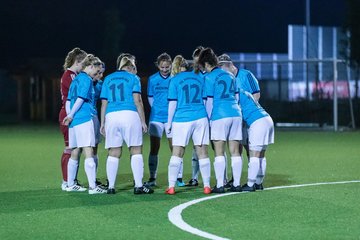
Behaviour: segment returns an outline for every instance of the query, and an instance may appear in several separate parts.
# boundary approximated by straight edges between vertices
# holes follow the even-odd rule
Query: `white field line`
[[[195,204],[205,201],[236,194],[243,194],[247,192],[234,192],[232,193],[228,193],[216,195],[211,196],[193,200],[179,205],[171,209],[168,213],[168,217],[171,223],[172,223],[176,226],[182,230],[198,236],[203,237],[208,239],[221,240],[226,240],[229,238],[225,238],[209,233],[205,232],[201,230],[191,226],[184,221],[181,215],[182,211],[188,207]],[[302,184],[296,185],[282,186],[278,186],[266,188],[263,190],[271,190],[291,188],[296,188],[313,186],[326,185],[344,184],[353,183],[360,183],[360,180],[354,180],[350,181],[328,182],[316,183]]]

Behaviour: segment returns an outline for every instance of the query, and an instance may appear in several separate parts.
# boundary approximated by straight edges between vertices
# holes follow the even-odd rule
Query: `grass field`
[[[170,155],[165,139],[161,149],[158,182],[158,187],[153,195],[133,195],[132,176],[127,149],[120,162],[115,195],[101,195],[91,196],[86,193],[67,193],[61,191],[60,156],[63,148],[62,137],[56,125],[32,125],[30,126],[0,126],[0,207],[0,239],[186,239],[204,239],[181,230],[172,224],[168,218],[168,212],[175,206],[196,199],[205,197],[201,188],[178,188],[177,195],[171,196],[163,194],[167,184],[167,165]],[[360,183],[312,186],[301,188],[277,189],[252,193],[229,195],[193,205],[185,209],[182,214],[184,221],[196,228],[224,238],[237,239],[360,239]],[[360,132],[317,132],[277,131],[275,138],[276,143],[270,147],[267,153],[268,167],[264,187],[324,182],[360,180]],[[106,179],[105,168],[106,152],[101,144],[99,152],[100,160],[98,176],[101,180]],[[190,148],[186,152],[184,167],[184,179],[189,180],[191,171]],[[145,172],[144,180],[148,179],[147,157],[149,150],[149,138],[145,136],[144,146]],[[79,178],[86,185],[82,160]],[[244,164],[242,184],[246,177],[246,164]],[[216,183],[212,174],[212,184]]]

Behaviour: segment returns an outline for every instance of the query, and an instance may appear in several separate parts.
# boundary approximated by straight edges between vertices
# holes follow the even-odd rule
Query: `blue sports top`
[[[97,101],[99,100],[102,87],[103,81],[101,80],[96,81],[93,85],[94,91],[94,98],[93,96],[94,102],[94,114],[97,115]]]
[[[208,98],[213,98],[213,107],[211,115],[211,120],[216,120],[224,118],[233,117],[241,117],[241,111],[235,96],[238,92],[238,88],[239,84],[236,79],[232,74],[217,67],[205,76],[206,93]]]
[[[254,96],[250,93],[241,89],[240,92],[240,102],[243,120],[246,124],[248,127],[254,122],[259,119],[264,117],[269,116],[269,115],[253,97]]]
[[[245,69],[239,69],[237,74],[236,77],[237,78],[239,79],[240,84],[240,88],[252,94],[259,93],[260,91],[260,89],[258,81],[254,75],[249,71]]]
[[[190,71],[185,71],[187,72],[182,72],[174,76],[170,81],[168,99],[170,101],[177,101],[177,105],[174,116],[173,122],[187,122],[197,120],[208,116],[207,115],[206,110],[203,101],[206,97],[204,89],[204,79],[200,77],[195,73]]]
[[[170,80],[171,79],[170,74],[168,77],[164,77],[158,72],[149,77],[148,86],[148,91],[147,93],[148,97],[152,97],[153,99],[153,104],[151,108],[150,119],[150,121],[155,121],[164,123],[167,122],[168,114],[168,101],[167,99],[168,95],[168,91]]]
[[[72,121],[68,127],[73,127],[91,120],[94,113],[94,91],[92,78],[84,72],[80,72],[71,83],[68,96],[68,100],[70,101],[70,108],[71,110],[78,97],[84,100],[84,101],[79,110],[75,113]]]
[[[102,86],[101,95],[100,93],[100,98],[109,101],[106,110],[106,114],[111,112],[125,110],[137,111],[134,101],[133,97],[133,93],[137,93],[141,94],[141,86],[140,79],[137,75],[121,70],[120,70],[111,74],[106,77]]]

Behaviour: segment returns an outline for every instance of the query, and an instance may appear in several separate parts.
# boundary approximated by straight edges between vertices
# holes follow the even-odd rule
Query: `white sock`
[[[93,156],[96,168],[96,172],[97,172],[98,166],[98,155],[94,155],[94,158]]]
[[[92,158],[87,158],[86,157],[84,166],[85,170],[88,180],[89,188],[94,189],[96,186],[95,182],[96,180],[96,168],[95,163],[93,158],[91,157]]]
[[[119,162],[119,158],[114,157],[110,156],[107,157],[106,165],[106,169],[107,177],[109,184],[109,188],[114,188],[116,180],[118,169]]]
[[[240,182],[242,170],[242,160],[241,156],[237,156],[235,157],[231,157],[232,164],[231,162],[232,169],[233,181],[233,186],[236,187],[240,185]]]
[[[266,169],[266,158],[264,157],[265,158],[260,158],[260,166],[259,171],[256,178],[256,184],[260,184],[263,183],[264,177],[265,177]]]
[[[142,181],[144,173],[144,165],[143,158],[142,154],[131,155],[131,166],[135,183],[135,187],[141,187],[143,186]]]
[[[149,155],[148,163],[150,175],[150,178],[152,178],[156,179],[157,174],[158,162],[158,155]]]
[[[200,171],[202,176],[204,187],[210,187],[210,183],[211,169],[210,159],[208,158],[204,158],[206,159],[200,159],[198,160],[200,168]]]
[[[176,182],[179,171],[180,166],[183,159],[176,156],[171,156],[169,163],[168,170],[168,177],[169,187],[175,187]]]
[[[224,152],[225,164],[224,177],[224,181],[226,181],[227,183],[228,177],[227,179],[228,173],[228,168],[229,170],[228,165],[228,158],[226,152],[227,151]]]
[[[260,165],[259,158],[257,157],[250,157],[250,159],[248,167],[248,183],[247,183],[249,187],[252,187],[256,181],[256,177],[259,171]]]
[[[217,183],[217,188],[222,187],[224,184],[224,179],[225,161],[225,157],[223,156],[217,156],[219,157],[215,157],[214,166]]]
[[[195,149],[193,149],[192,156],[192,179],[196,179],[196,180],[198,179],[199,169],[199,163],[197,155]]]
[[[68,175],[68,180],[67,178],[68,186],[70,187],[74,185],[75,183],[74,181],[75,179],[79,163],[79,162],[80,161],[69,158],[68,165],[67,173]]]
[[[181,178],[182,180],[183,174],[183,162],[182,160],[180,166],[179,171],[177,177],[177,178]]]

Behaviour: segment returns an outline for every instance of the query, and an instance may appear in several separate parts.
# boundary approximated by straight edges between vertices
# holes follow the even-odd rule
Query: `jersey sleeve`
[[[212,97],[210,98],[214,97],[214,79],[210,78],[212,77],[206,76],[205,77],[205,84],[206,96],[208,97]]]
[[[170,101],[177,100],[178,98],[176,87],[176,78],[172,78],[170,81],[168,91],[168,101]]]
[[[249,72],[246,74],[246,78],[248,83],[251,90],[251,94],[257,93],[260,92],[260,88],[258,82],[258,81],[255,77],[251,72]]]
[[[78,97],[79,97],[85,100],[88,98],[88,93],[92,83],[92,81],[88,79],[80,79],[79,81],[79,85],[77,90],[78,92]]]
[[[105,79],[102,85],[102,87],[100,95],[100,99],[104,99],[107,100],[108,98],[108,92],[109,90],[107,86],[108,81],[109,80]]]
[[[136,93],[140,93],[141,95],[141,85],[140,78],[138,76],[134,76],[134,82],[133,91],[131,92]]]
[[[148,81],[147,96],[149,97],[153,97],[154,94],[153,89],[153,83],[152,83],[153,81],[151,77],[150,77]]]

